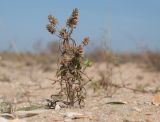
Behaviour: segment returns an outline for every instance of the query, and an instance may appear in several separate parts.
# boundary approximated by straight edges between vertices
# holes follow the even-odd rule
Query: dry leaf
[[[154,105],[159,106],[160,104],[160,94],[155,94],[157,95],[153,96],[152,103]]]
[[[106,104],[119,105],[123,104],[127,104],[127,102],[123,101],[110,101],[112,102],[107,102]]]

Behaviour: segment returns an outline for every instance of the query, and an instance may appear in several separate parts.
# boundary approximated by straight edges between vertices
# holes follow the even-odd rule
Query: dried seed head
[[[67,20],[67,26],[69,26],[71,28],[75,28],[77,24],[78,20],[78,13],[79,15],[78,10],[76,7],[74,10],[73,8],[72,14]]]
[[[56,18],[53,16],[49,15],[48,18],[48,19],[50,23],[50,24],[47,25],[47,30],[52,34],[56,32],[56,28],[55,27],[58,22]]]
[[[79,45],[77,48],[77,54],[80,54],[78,55],[83,56],[84,50],[83,49],[83,45]]]
[[[56,32],[56,30],[54,26],[50,24],[48,24],[46,28],[47,28],[48,31],[52,34]]]
[[[58,22],[56,18],[54,16],[50,15],[49,14],[48,19],[51,24],[53,24],[54,27]]]
[[[89,37],[85,37],[82,42],[84,46],[85,45],[86,46],[89,42]]]

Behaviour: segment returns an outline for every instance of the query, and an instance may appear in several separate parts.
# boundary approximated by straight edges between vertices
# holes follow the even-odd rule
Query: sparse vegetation
[[[156,2],[148,1],[132,1],[127,2],[106,0],[100,1],[45,1],[13,2],[8,0],[8,2],[1,2],[0,13],[0,105],[0,122],[92,122],[160,122],[160,46],[157,41],[159,37],[157,35],[160,28],[158,21],[160,18],[157,13],[160,5]],[[75,5],[81,9],[76,8],[71,11],[71,15],[65,19],[69,9]],[[46,16],[46,12],[53,12],[56,16],[52,15]],[[79,9],[83,13],[79,18]]]
[[[113,88],[112,81],[113,83],[112,79],[112,75],[113,71],[112,70],[114,66],[117,66],[117,64],[116,60],[115,55],[112,51],[110,43],[110,39],[109,41],[105,36],[100,42],[100,47],[96,47],[96,48],[91,51],[93,52],[88,53],[88,57],[94,61],[95,62],[99,64],[102,63],[104,65],[102,70],[99,67],[99,65],[97,65],[97,73],[100,78],[100,79],[94,82],[92,82],[92,86],[95,92],[96,91],[99,89],[104,89],[107,96],[111,96],[115,93],[116,89],[114,86]]]
[[[143,60],[146,66],[146,68],[151,69],[149,70],[160,71],[160,53],[159,52],[155,52],[148,50],[144,53],[143,58]]]
[[[50,33],[56,35],[60,38],[60,44],[59,48],[61,55],[59,61],[59,67],[57,71],[57,78],[59,79],[54,82],[59,83],[60,87],[60,91],[58,94],[59,96],[63,96],[65,100],[65,103],[71,107],[74,107],[75,103],[79,103],[77,104],[81,107],[84,106],[84,100],[86,96],[86,90],[84,86],[85,86],[87,82],[84,82],[83,76],[87,76],[86,75],[84,72],[87,66],[90,66],[90,62],[87,60],[85,63],[84,60],[85,60],[84,55],[84,46],[88,45],[89,41],[89,37],[85,37],[80,45],[77,45],[75,40],[72,38],[72,34],[74,30],[76,27],[78,20],[78,8],[74,9],[71,15],[67,20],[66,25],[66,27],[64,27],[59,30],[56,27],[57,22],[58,24],[58,20],[53,16],[49,15],[48,18],[50,24],[47,25],[47,28]],[[52,99],[53,97],[55,95],[52,95]]]

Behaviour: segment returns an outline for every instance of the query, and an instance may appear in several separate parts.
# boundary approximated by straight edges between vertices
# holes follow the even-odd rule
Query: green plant
[[[84,72],[86,68],[87,67],[91,65],[91,62],[87,60],[85,62],[84,53],[84,46],[86,46],[89,42],[89,38],[87,37],[85,37],[80,45],[77,45],[75,40],[72,38],[72,34],[74,30],[76,27],[78,20],[78,8],[74,9],[71,16],[67,19],[66,26],[62,28],[59,31],[56,26],[56,25],[58,22],[58,20],[53,16],[49,15],[48,18],[49,22],[51,23],[47,25],[47,27],[48,31],[52,34],[54,34],[59,37],[60,41],[60,45],[59,48],[61,55],[59,60],[59,64],[56,76],[57,76],[58,80],[57,78],[56,83],[59,83],[60,87],[61,88],[59,93],[57,94],[60,96],[64,96],[62,97],[66,100],[64,102],[68,104],[71,107],[73,107],[75,103],[78,103],[80,107],[82,107],[86,96],[86,90],[84,86],[89,82],[84,82],[84,80],[83,76],[85,76],[88,78]],[[52,95],[52,99],[53,97],[55,95]]]
[[[12,113],[13,111],[13,107],[11,103],[9,102],[1,102],[0,105],[0,113]]]

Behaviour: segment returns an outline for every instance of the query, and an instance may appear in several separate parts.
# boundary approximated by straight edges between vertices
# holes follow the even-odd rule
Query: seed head
[[[84,46],[88,45],[89,41],[89,37],[85,37],[82,42]]]
[[[83,45],[79,45],[77,48],[77,54],[81,56],[83,56],[84,50],[83,49]]]
[[[56,30],[54,26],[50,24],[49,23],[46,27],[48,31],[52,34],[56,32]]]
[[[78,13],[79,15],[78,10],[76,7],[74,10],[73,8],[72,14],[67,20],[67,26],[69,26],[71,28],[75,28],[77,24],[78,20]]]
[[[56,28],[55,27],[58,22],[56,18],[54,16],[50,15],[49,14],[48,19],[50,23],[51,24],[48,24],[46,28],[47,28],[48,31],[52,34],[56,32]]]
[[[54,27],[58,22],[56,18],[54,16],[50,15],[49,14],[48,19],[51,24],[53,24]]]

